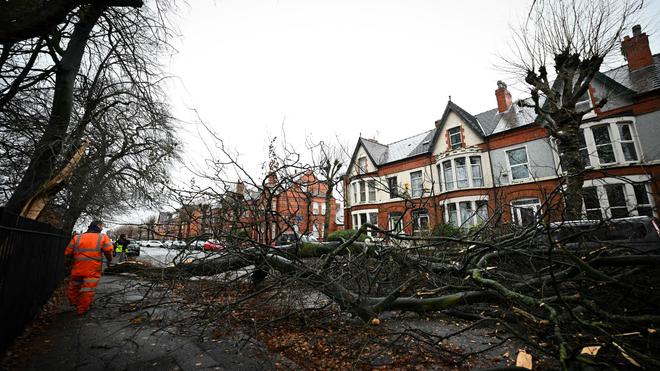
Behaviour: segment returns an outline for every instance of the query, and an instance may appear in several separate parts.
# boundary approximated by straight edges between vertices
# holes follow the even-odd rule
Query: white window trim
[[[486,163],[483,153],[462,153],[462,154],[455,156],[443,158],[437,162],[440,168],[436,167],[436,168],[439,173],[440,187],[440,192],[443,193],[469,189],[487,188],[486,177],[486,173],[484,169],[484,163]],[[466,169],[468,177],[468,187],[458,188],[457,173],[455,163],[454,161],[459,158],[463,158],[466,162]],[[470,160],[471,157],[480,157],[480,162],[482,177],[482,181],[483,185],[479,186],[475,186],[472,172],[472,168]],[[444,163],[450,161],[453,180],[453,187],[450,191],[446,188],[446,184],[444,170]]]
[[[362,214],[366,214],[367,221],[368,223],[369,218],[369,214],[373,214],[374,213],[378,215],[379,215],[379,210],[377,209],[362,209],[360,210],[352,211],[351,213],[353,220],[353,230],[356,230],[360,228],[362,224],[359,215]],[[357,223],[355,223],[355,216],[357,216]],[[371,235],[371,231],[366,234]]]
[[[507,168],[509,184],[514,184],[526,182],[533,179],[530,163],[529,153],[527,149],[527,145],[521,145],[523,146],[518,146],[507,149],[504,150],[504,156],[507,164]],[[528,176],[525,178],[515,179],[514,181],[513,177],[511,165],[509,159],[508,152],[517,150],[523,148],[524,148],[527,158],[527,162]],[[515,166],[521,166],[520,164]]]
[[[460,202],[469,202],[473,211],[471,218],[473,222],[469,227],[477,225],[476,211],[477,213],[477,202],[481,201],[489,203],[489,198],[486,196],[479,196],[469,196],[457,197],[449,199],[444,200],[440,203],[443,207],[443,219],[444,223],[449,224],[449,217],[448,204],[456,204],[457,216],[457,220],[460,225],[462,219],[461,217]]]
[[[519,225],[521,224],[516,223],[514,214],[516,214],[516,209],[524,208],[520,206],[514,206],[513,204],[514,202],[531,201],[535,200],[539,202],[528,205],[534,205],[534,215],[538,215],[537,222],[543,217],[543,213],[540,212],[542,204],[543,204],[540,198],[536,197],[526,197],[528,198],[523,198],[511,200],[509,205],[511,210],[511,223],[515,223]],[[520,223],[521,219],[522,218],[518,218]]]
[[[628,116],[618,117],[612,119],[608,119],[582,124],[579,128],[584,130],[585,140],[591,165],[585,168],[592,169],[596,169],[604,167],[608,167],[635,164],[641,162],[644,156],[639,139],[635,117]],[[596,145],[591,128],[597,126],[604,126],[607,124],[611,142],[616,162],[601,164],[596,150]],[[621,145],[621,136],[619,130],[619,124],[629,124],[631,131],[632,139],[638,159],[631,161],[625,161],[623,151]]]
[[[624,195],[626,199],[626,206],[631,217],[639,215],[636,209],[637,205],[635,193],[634,192],[633,183],[641,183],[645,185],[651,181],[651,177],[648,175],[631,175],[620,178],[603,178],[587,180],[584,181],[583,188],[590,187],[595,187],[597,192],[598,199],[602,215],[605,220],[612,218],[612,216],[605,188],[606,185],[620,184],[624,184]],[[657,217],[657,213],[655,209],[655,201],[653,196],[650,192],[648,196],[650,205],[653,210],[653,215]],[[586,215],[586,209],[583,201],[582,207],[583,215]]]
[[[423,169],[419,169],[417,170],[409,171],[410,187],[410,192],[411,198],[417,198],[424,197],[424,193],[425,187],[424,189],[425,179],[425,173]],[[414,191],[413,178],[412,174],[414,173],[418,173],[418,171],[421,175],[421,194],[417,196],[414,195]]]
[[[463,135],[461,125],[453,127],[447,129],[447,134],[449,137],[449,144],[450,150],[456,150],[462,148],[463,140]],[[456,129],[458,128],[458,135],[460,140],[458,145],[455,149],[451,139],[452,135],[449,131]]]
[[[367,173],[368,165],[368,161],[367,156],[362,156],[357,159],[356,164],[357,172],[355,172],[359,175],[365,174]],[[360,165],[361,160],[364,160],[365,167],[363,169]]]

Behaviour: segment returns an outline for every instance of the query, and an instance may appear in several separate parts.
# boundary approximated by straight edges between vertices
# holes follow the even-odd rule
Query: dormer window
[[[450,144],[452,150],[460,148],[462,145],[461,127],[457,127],[453,127],[455,128],[448,129],[448,132]]]
[[[365,174],[367,171],[367,159],[366,157],[362,157],[358,159],[358,174]]]

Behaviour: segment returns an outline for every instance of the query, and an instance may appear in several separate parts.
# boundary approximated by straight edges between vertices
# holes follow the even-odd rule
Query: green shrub
[[[432,236],[439,237],[461,237],[463,232],[460,228],[452,225],[444,223],[440,223],[435,226],[432,232]]]
[[[349,230],[344,230],[336,231],[327,236],[327,241],[341,241],[342,239],[347,240],[353,236],[356,232],[356,230],[348,229]],[[366,233],[362,233],[357,239],[356,241],[360,242],[364,242],[367,237]]]

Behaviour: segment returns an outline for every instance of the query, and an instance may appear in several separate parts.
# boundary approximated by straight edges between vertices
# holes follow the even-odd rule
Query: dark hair
[[[95,227],[100,228],[103,223],[101,220],[94,220],[90,223],[89,227]]]
[[[124,238],[127,236],[124,234],[120,234],[120,238]]]

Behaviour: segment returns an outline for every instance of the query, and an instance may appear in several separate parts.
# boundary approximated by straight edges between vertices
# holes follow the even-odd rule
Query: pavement
[[[239,333],[218,335],[218,332],[196,320],[194,312],[187,308],[169,291],[131,277],[104,275],[98,287],[94,303],[89,312],[83,316],[78,316],[73,308],[63,299],[51,312],[52,317],[50,325],[38,333],[30,335],[25,339],[20,358],[11,369],[42,370],[257,370],[280,368],[296,368],[289,361],[271,352],[262,344]]]

